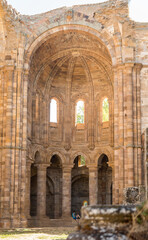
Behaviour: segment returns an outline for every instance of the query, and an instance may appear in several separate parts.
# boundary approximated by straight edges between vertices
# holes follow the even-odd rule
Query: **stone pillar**
[[[122,203],[124,198],[123,192],[124,188],[128,188],[130,187],[137,186],[138,179],[141,179],[140,174],[142,162],[141,164],[141,118],[140,93],[140,82],[139,78],[140,74],[140,68],[132,63],[126,63],[126,64],[118,66],[114,69],[114,173],[113,202],[117,204]]]
[[[22,92],[23,98],[21,110],[22,114],[21,112],[21,119],[22,117],[20,127],[22,126],[22,132],[21,130],[22,135],[22,139],[20,136],[20,144],[22,145],[21,160],[19,155],[19,161],[21,164],[21,177],[19,176],[21,180],[20,199],[20,207],[21,223],[21,227],[25,227],[27,225],[26,214],[25,198],[26,194],[26,183],[25,185],[26,177],[26,166],[27,148],[27,133],[28,127],[27,129],[28,124],[28,120],[27,122],[28,116],[27,106],[28,92],[28,70],[26,70],[24,71],[23,80],[23,90]],[[18,136],[19,134],[19,129],[18,131]]]
[[[117,69],[118,73],[118,121],[119,129],[118,144],[119,152],[118,157],[119,155],[118,163],[116,162],[118,165],[118,172],[119,170],[118,178],[119,176],[118,183],[119,199],[118,203],[120,203],[120,205],[123,201],[123,197],[124,179],[124,171],[125,173],[124,164],[124,127],[124,82],[123,73],[124,69],[123,65],[119,65]]]
[[[62,216],[63,218],[70,217],[71,215],[71,174],[72,166],[70,165],[66,165],[64,166],[63,167],[63,183],[62,187],[63,191],[62,192],[63,194],[62,201],[63,199],[62,204]]]
[[[141,126],[141,89],[140,74],[142,67],[142,65],[140,64],[136,64],[137,73],[136,78],[137,76],[137,139],[138,137],[137,144],[137,149],[138,147],[137,154],[137,172],[137,180],[138,186],[146,184],[145,183],[145,177],[144,179],[142,172],[145,170],[141,168],[145,165],[141,162],[143,161],[142,156],[142,150],[141,133],[142,135]]]
[[[96,205],[98,201],[98,170],[97,166],[88,166],[89,168],[89,205]]]
[[[46,216],[46,170],[47,166],[43,164],[39,164],[35,165],[37,166],[37,217],[41,218]]]
[[[117,70],[115,67],[114,72],[114,168],[113,185],[113,203],[115,204],[119,204],[119,162],[120,150],[118,141],[119,139],[119,127],[118,116],[119,112],[118,89],[118,79]]]
[[[15,151],[12,147],[11,149],[12,143],[12,121],[13,115],[12,111],[13,97],[13,88],[12,84],[14,79],[14,63],[12,60],[8,60],[4,69],[4,73],[3,92],[3,97],[4,101],[3,106],[3,137],[4,135],[2,151],[4,155],[0,157],[2,157],[2,164],[4,164],[3,173],[2,172],[3,187],[2,185],[3,191],[3,196],[1,205],[2,209],[2,227],[7,228],[11,228],[11,217],[13,214],[14,209],[13,208],[14,190],[13,192],[14,186],[14,159],[11,157],[14,156],[14,151]]]
[[[130,187],[133,186],[134,186],[134,167],[133,156],[134,158],[133,151],[133,64],[128,63],[130,64],[125,64],[125,71],[124,75],[126,80],[126,90],[127,96],[126,94],[127,100],[127,107],[126,105],[127,113],[127,129],[126,127],[127,133],[127,143],[126,147],[127,157],[125,164],[125,169],[127,169],[126,177],[127,179],[126,186]]]

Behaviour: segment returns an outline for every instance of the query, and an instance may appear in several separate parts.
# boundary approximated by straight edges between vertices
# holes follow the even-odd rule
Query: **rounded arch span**
[[[54,151],[54,153],[53,151],[47,159],[47,163],[50,164],[51,158],[55,155],[57,155],[59,157],[61,166],[65,163],[66,163],[66,159],[64,155],[57,151]]]
[[[53,94],[49,96],[49,101],[51,101],[53,99],[57,101],[59,105],[59,103],[64,103],[64,101],[63,96],[59,93],[57,94]]]
[[[83,93],[81,94],[75,94],[75,95],[71,97],[72,102],[75,104],[79,101],[84,101],[86,105],[89,101],[89,99],[87,95],[88,94]]]
[[[73,164],[76,157],[80,155],[84,156],[86,163],[86,167],[90,162],[90,157],[82,152],[76,152],[76,153],[72,155],[71,160],[72,160],[72,164]]]
[[[109,150],[105,149],[102,150],[102,151],[97,154],[96,153],[95,159],[95,163],[97,167],[98,165],[98,160],[103,154],[107,156],[109,161],[108,162],[109,166],[112,162],[113,160],[112,154]]]
[[[110,35],[107,31],[107,30],[100,31],[93,28],[93,25],[92,27],[85,25],[81,25],[71,24],[69,25],[63,25],[57,26],[48,30],[37,37],[32,43],[28,43],[25,48],[26,52],[25,62],[27,68],[27,63],[29,67],[29,64],[30,60],[33,53],[47,40],[55,33],[57,33],[61,31],[72,30],[78,30],[83,32],[88,33],[95,36],[102,41],[102,42],[104,46],[108,51],[108,52],[111,57],[113,65],[117,64],[116,63],[116,54],[114,42],[113,37],[112,39]]]

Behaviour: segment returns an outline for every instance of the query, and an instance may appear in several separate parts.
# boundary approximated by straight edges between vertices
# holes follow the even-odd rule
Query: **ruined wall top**
[[[5,12],[7,12],[11,18],[12,17],[15,21],[15,19],[19,19],[20,15],[20,13],[14,8],[10,5],[8,4],[6,0],[0,0],[0,4]]]
[[[110,0],[100,3],[91,4],[75,5],[71,7],[64,7],[48,11],[46,14],[48,14],[52,16],[54,12],[56,14],[58,11],[67,9],[71,8],[72,9],[78,9],[83,11],[84,9],[84,12],[87,6],[87,8],[89,7],[88,15],[90,15],[92,10],[94,12],[96,8],[102,9],[108,7],[108,8],[112,7],[116,7],[120,5],[121,6],[122,4],[122,8],[125,3],[128,7],[128,4],[129,0]],[[24,16],[28,17],[28,16],[32,17],[40,16],[44,13],[36,14],[30,16],[31,15],[24,15],[21,14],[12,6],[8,4],[7,0],[0,0],[0,5],[1,5],[3,10],[11,17],[16,20],[16,19],[20,19],[23,15],[23,19],[24,19]]]

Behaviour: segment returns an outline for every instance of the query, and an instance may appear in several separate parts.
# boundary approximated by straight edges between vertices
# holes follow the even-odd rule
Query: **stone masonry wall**
[[[62,174],[62,218],[70,216],[71,208],[71,171],[74,159],[79,155],[84,155],[89,172],[89,204],[96,204],[98,193],[98,159],[104,153],[108,158],[108,165],[112,168],[113,194],[113,203],[123,203],[125,189],[145,186],[146,167],[141,140],[141,136],[148,124],[148,96],[147,92],[148,80],[148,43],[147,24],[140,24],[130,20],[128,13],[128,0],[111,0],[103,3],[60,8],[49,12],[32,16],[22,16],[8,6],[6,1],[0,0],[0,127],[0,227],[8,228],[15,227],[25,227],[30,216],[30,188],[31,164],[35,163],[37,168],[37,216],[41,223],[46,213],[46,168],[50,166],[50,161],[53,155],[57,155],[61,158]],[[80,130],[75,123],[75,106],[78,99],[83,99],[85,103],[85,124]],[[52,97],[57,97],[58,102],[59,120],[56,126],[49,122],[50,111],[49,106]],[[105,125],[102,121],[102,101],[106,96],[109,101],[109,120]],[[35,155],[39,151],[40,158],[36,160]]]

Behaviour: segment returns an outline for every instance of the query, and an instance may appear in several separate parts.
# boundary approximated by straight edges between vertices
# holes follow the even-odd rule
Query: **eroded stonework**
[[[103,3],[61,8],[33,16],[21,15],[7,5],[6,1],[0,0],[0,120],[0,227],[6,228],[32,226],[48,226],[52,224],[62,224],[70,221],[71,212],[75,209],[80,213],[80,209],[83,204],[125,204],[124,189],[145,189],[141,195],[146,197],[147,187],[148,136],[147,132],[148,124],[148,40],[147,23],[138,23],[131,20],[128,13],[128,0],[111,0]],[[79,100],[84,101],[84,124],[76,124],[76,105]],[[50,122],[50,105],[51,99],[55,99],[57,104],[57,123]],[[108,99],[109,107],[109,121],[103,122],[103,101],[106,97]],[[85,160],[85,166],[79,162],[82,156]]]

